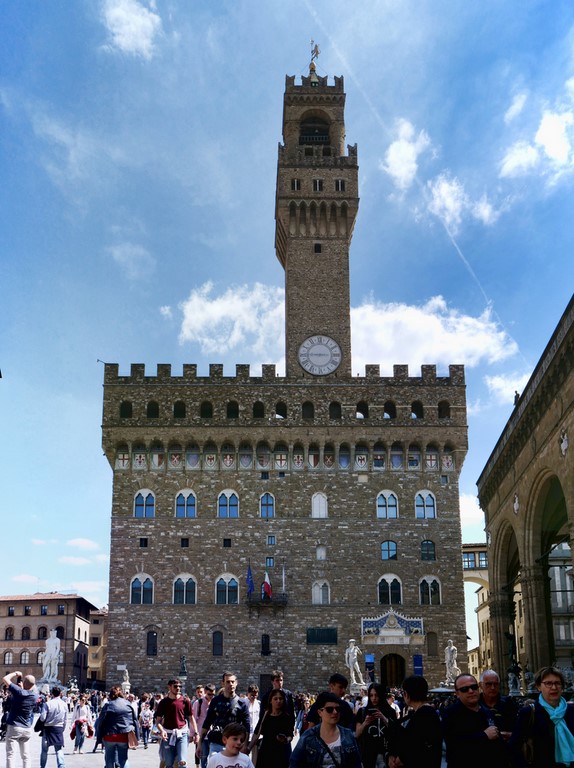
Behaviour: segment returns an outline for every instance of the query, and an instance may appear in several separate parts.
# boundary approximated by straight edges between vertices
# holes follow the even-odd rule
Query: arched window
[[[231,401],[227,403],[226,414],[227,419],[237,419],[239,416],[239,404],[235,401]]]
[[[387,401],[384,405],[384,412],[383,410],[384,419],[396,419],[396,404],[392,401]]]
[[[440,585],[437,579],[432,577],[426,577],[421,580],[419,584],[420,598],[420,605],[441,605]]]
[[[265,409],[264,404],[260,401],[258,401],[253,404],[253,418],[264,418],[265,414]]]
[[[41,650],[37,652],[36,657],[36,662],[38,665],[42,665],[45,652],[46,651]]]
[[[342,417],[342,413],[341,404],[335,401],[330,403],[329,408],[329,419],[334,420],[340,420]]]
[[[42,640],[46,640],[48,636],[47,628],[43,626],[42,626],[38,628],[38,633],[37,635],[38,639]]]
[[[5,640],[8,641],[13,641],[14,639],[14,628],[12,627],[7,627],[5,631]]]
[[[158,652],[158,636],[156,631],[150,630],[146,632],[146,656],[157,656]]]
[[[236,605],[239,601],[239,585],[237,579],[231,575],[223,575],[216,581],[216,604],[220,605],[231,604]]]
[[[325,545],[318,545],[316,548],[316,559],[320,561],[323,561],[327,559],[327,550]]]
[[[318,492],[313,495],[312,500],[312,518],[328,518],[328,502],[327,497],[323,492]]]
[[[269,493],[264,493],[260,498],[260,516],[265,519],[269,519],[274,517],[275,507],[275,501],[273,495]]]
[[[196,581],[191,577],[179,577],[174,581],[173,588],[173,603],[190,605],[196,603]]]
[[[212,640],[212,656],[223,656],[223,632],[219,631],[213,631]]]
[[[402,588],[400,580],[392,574],[387,574],[380,579],[378,583],[378,600],[379,604],[388,605],[401,605],[402,601]]]
[[[360,401],[356,407],[356,419],[367,419],[369,415],[369,408],[368,404],[364,401]]]
[[[131,583],[131,598],[130,600],[131,604],[153,604],[153,582],[148,576],[142,581],[139,577],[135,577]]]
[[[403,467],[404,452],[401,444],[395,442],[391,447],[391,452],[390,461],[392,470],[397,470]]]
[[[139,518],[153,518],[155,515],[155,499],[153,493],[147,489],[144,489],[136,494],[134,501],[134,517]]]
[[[181,401],[175,401],[173,408],[173,414],[174,418],[186,418],[186,406],[185,402]]]
[[[419,401],[414,401],[411,406],[411,419],[420,419],[424,418],[424,411],[422,403]]]
[[[397,547],[396,542],[390,540],[386,540],[381,543],[381,560],[397,560]]]
[[[23,665],[28,665],[30,660],[30,655],[29,651],[25,650],[21,652],[20,657],[20,663]]]
[[[312,605],[330,605],[330,589],[328,581],[315,581],[312,586]]]
[[[436,561],[436,550],[434,542],[430,540],[425,540],[421,542],[421,561]]]
[[[415,504],[415,515],[417,519],[432,519],[436,518],[436,502],[432,493],[428,491],[422,491],[416,495]]]
[[[31,636],[31,634],[30,627],[27,627],[27,626],[22,628],[21,637],[22,640],[26,640],[26,641],[30,640]]]
[[[398,500],[396,495],[391,491],[382,491],[377,497],[377,518],[382,519],[394,519],[398,518]]]
[[[213,404],[209,401],[203,401],[200,405],[200,418],[213,418]]]
[[[261,656],[267,656],[271,654],[270,643],[270,636],[267,634],[263,634],[261,637]]]
[[[237,494],[229,489],[221,493],[218,498],[218,518],[238,518],[239,514],[239,503]]]
[[[4,664],[7,665],[12,665],[13,661],[13,653],[10,651],[6,651],[4,654]]]
[[[159,418],[159,404],[155,401],[148,402],[146,412],[147,418]]]
[[[176,518],[196,518],[196,497],[193,491],[187,490],[183,490],[176,496],[175,515]]]
[[[121,418],[131,418],[133,414],[132,403],[129,401],[123,401],[120,405],[119,414]]]
[[[448,401],[440,401],[438,404],[438,419],[446,419],[450,418],[450,405]]]
[[[314,406],[312,402],[307,401],[302,404],[302,419],[314,419]]]
[[[278,402],[275,407],[276,418],[283,419],[287,418],[287,405],[283,402]]]

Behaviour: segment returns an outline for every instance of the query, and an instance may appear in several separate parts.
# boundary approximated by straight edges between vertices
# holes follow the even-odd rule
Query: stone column
[[[549,617],[546,602],[546,583],[548,575],[541,563],[536,565],[523,567],[521,571],[521,580],[525,618],[525,652],[529,662],[529,667],[533,672],[544,665],[552,663],[550,644],[550,635],[552,628],[548,626]]]

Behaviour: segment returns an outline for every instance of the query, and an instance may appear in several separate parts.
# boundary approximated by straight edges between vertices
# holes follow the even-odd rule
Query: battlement
[[[131,364],[130,375],[119,375],[119,364],[113,363],[105,363],[104,385],[175,384],[196,383],[201,385],[216,384],[246,384],[257,385],[273,383],[278,385],[321,386],[363,386],[367,383],[371,384],[423,386],[436,385],[465,386],[464,365],[449,365],[449,377],[437,377],[436,365],[421,365],[421,376],[409,376],[409,365],[393,365],[393,377],[380,375],[380,365],[372,364],[366,365],[365,375],[342,379],[333,378],[325,379],[321,377],[296,379],[278,376],[275,364],[263,364],[261,376],[251,376],[250,364],[236,364],[235,376],[225,376],[223,364],[209,364],[209,376],[197,376],[197,364],[183,364],[182,375],[172,375],[172,364],[157,364],[156,373],[146,375],[146,368],[144,364]]]
[[[334,76],[334,84],[329,85],[327,76],[322,77],[317,74],[315,80],[308,76],[301,76],[301,84],[295,84],[296,76],[286,76],[285,91],[286,94],[301,92],[307,92],[311,93],[315,96],[319,94],[318,88],[327,90],[334,93],[344,93],[344,80],[343,76]]]

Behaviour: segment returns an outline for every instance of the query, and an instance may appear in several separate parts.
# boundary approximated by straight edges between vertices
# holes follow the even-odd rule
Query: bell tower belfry
[[[334,85],[328,85],[327,78],[318,76],[312,60],[308,77],[302,77],[302,85],[295,85],[295,76],[286,77],[283,117],[283,144],[279,146],[276,198],[276,253],[285,270],[286,314],[286,374],[288,378],[329,377],[351,377],[350,291],[349,286],[349,248],[358,208],[358,170],[356,145],[345,148],[344,106],[345,98],[343,77],[335,77]]]

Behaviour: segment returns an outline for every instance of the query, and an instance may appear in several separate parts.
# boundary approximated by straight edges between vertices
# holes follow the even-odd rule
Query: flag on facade
[[[272,589],[268,573],[267,574],[267,570],[265,573],[265,577],[263,587],[264,594],[265,598],[270,599],[272,598]]]
[[[250,562],[248,563],[247,580],[247,594],[249,595],[253,593],[255,591],[254,582],[251,569]]]

